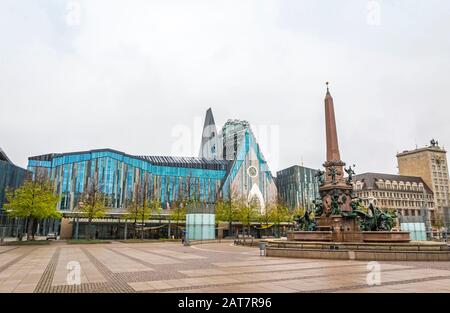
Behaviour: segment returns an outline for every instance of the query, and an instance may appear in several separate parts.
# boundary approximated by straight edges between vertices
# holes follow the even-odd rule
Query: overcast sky
[[[0,145],[17,165],[26,166],[28,157],[41,154],[104,148],[112,148],[131,154],[197,156],[204,113],[211,106],[219,128],[229,118],[250,120],[266,156],[273,172],[295,164],[318,168],[325,159],[324,99],[325,81],[329,81],[334,99],[342,159],[349,164],[357,164],[356,173],[370,171],[396,173],[396,152],[428,144],[433,136],[444,146],[450,146],[450,105],[448,96],[450,83],[450,1],[397,0],[383,1],[349,0],[343,1],[301,0],[143,1],[82,0],[78,1],[50,0],[0,0]]]

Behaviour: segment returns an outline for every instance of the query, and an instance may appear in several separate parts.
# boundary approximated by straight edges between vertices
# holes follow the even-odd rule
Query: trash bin
[[[265,256],[266,243],[264,242],[259,242],[260,256]]]

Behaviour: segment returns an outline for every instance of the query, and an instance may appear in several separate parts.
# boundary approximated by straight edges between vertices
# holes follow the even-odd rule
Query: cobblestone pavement
[[[230,242],[205,244],[186,247],[178,243],[169,242],[159,243],[126,243],[114,242],[110,244],[68,245],[57,243],[45,246],[0,247],[0,292],[56,292],[192,292],[198,293],[213,292],[349,292],[450,292],[450,262],[381,262],[381,270],[379,276],[368,268],[368,262],[356,261],[296,259],[288,258],[278,258],[259,256],[259,250],[255,248],[234,246]]]

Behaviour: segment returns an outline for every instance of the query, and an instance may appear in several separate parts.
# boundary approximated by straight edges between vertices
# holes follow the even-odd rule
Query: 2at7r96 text
[[[271,298],[242,298],[240,297],[236,298],[232,297],[234,298],[222,298],[223,301],[222,306],[224,308],[261,308],[265,307],[266,308],[270,308],[271,306]]]

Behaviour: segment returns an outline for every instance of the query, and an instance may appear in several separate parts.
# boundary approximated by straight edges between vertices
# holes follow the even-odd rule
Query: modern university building
[[[111,209],[106,218],[93,220],[100,238],[118,239],[130,236],[130,229],[123,219],[126,209],[137,196],[143,192],[147,195],[149,200],[155,199],[161,201],[162,215],[165,219],[175,202],[182,200],[196,200],[208,208],[216,202],[218,198],[229,199],[237,197],[250,200],[255,198],[259,204],[259,208],[262,212],[268,204],[277,200],[277,186],[248,122],[237,120],[229,120],[218,133],[212,112],[209,108],[205,120],[199,157],[137,156],[109,149],[104,149],[66,153],[52,153],[29,158],[28,169],[35,175],[45,175],[50,178],[56,192],[61,198],[58,208],[64,215],[60,232],[62,238],[83,238],[87,221],[76,216],[77,207],[83,193],[95,183],[107,197],[105,205]],[[186,219],[206,227],[209,239],[214,238],[215,222],[211,214],[197,214]],[[164,225],[160,216],[147,222],[148,229],[159,228]],[[164,236],[170,235],[170,221],[162,232]],[[151,230],[146,236],[152,236]]]
[[[313,169],[302,166],[295,165],[277,172],[276,182],[278,191],[279,200],[291,209],[305,208],[306,209],[312,209],[314,205],[313,201],[319,198],[319,184],[317,175],[318,171]]]
[[[24,230],[26,221],[25,219],[12,218],[8,217],[2,205],[6,202],[6,193],[9,188],[14,189],[20,187],[26,179],[31,177],[31,173],[24,169],[14,164],[8,157],[4,151],[0,147],[0,238],[15,236],[20,232]]]

